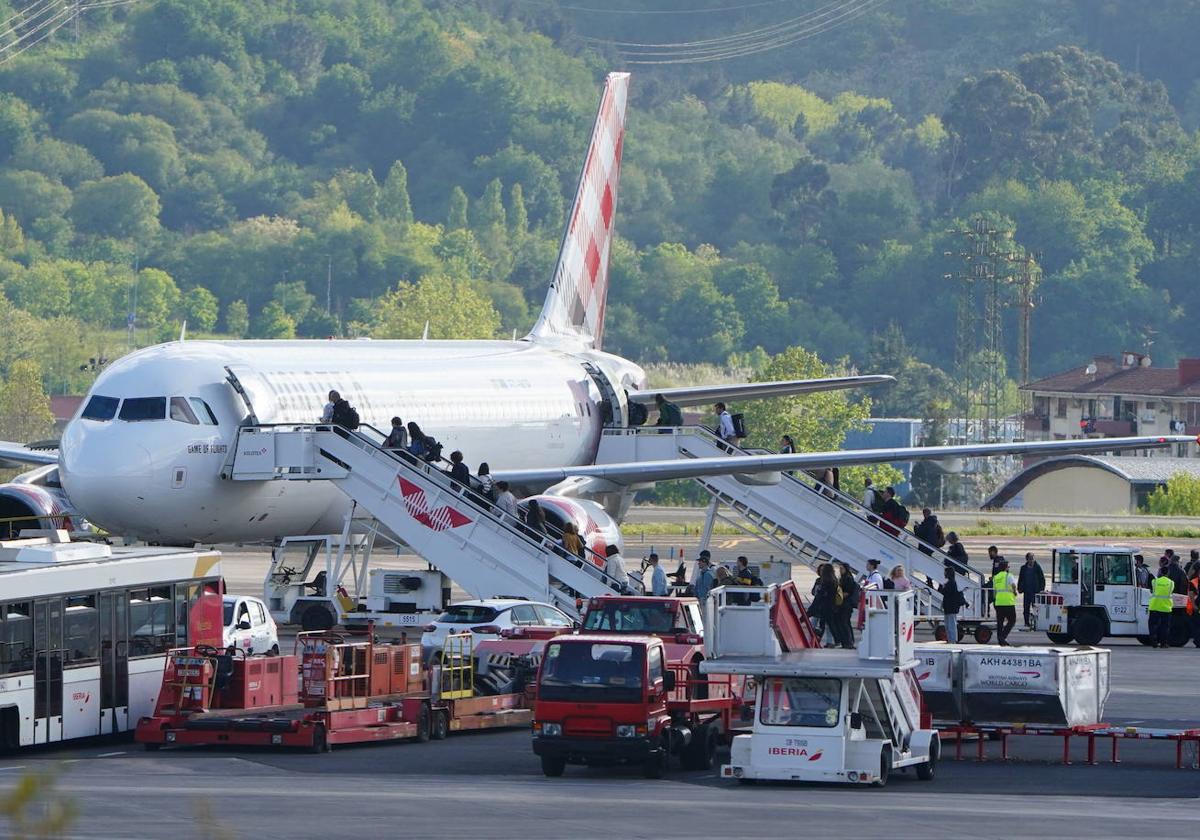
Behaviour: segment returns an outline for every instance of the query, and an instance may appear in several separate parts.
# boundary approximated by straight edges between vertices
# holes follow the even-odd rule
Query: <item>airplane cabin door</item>
[[[276,419],[275,402],[273,393],[265,381],[255,370],[245,365],[225,365],[228,381],[248,409],[248,425],[258,425],[271,423]]]

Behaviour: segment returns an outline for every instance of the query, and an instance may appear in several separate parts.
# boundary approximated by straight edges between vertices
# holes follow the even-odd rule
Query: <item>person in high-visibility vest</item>
[[[1170,628],[1172,615],[1172,597],[1175,586],[1167,567],[1161,567],[1157,578],[1152,582],[1152,593],[1149,603],[1149,633],[1152,643],[1151,647],[1165,648],[1169,647]]]
[[[1016,582],[1008,570],[1008,562],[1000,559],[997,570],[992,579],[997,627],[996,635],[998,644],[1004,646],[1008,646],[1007,638],[1016,622],[1016,595],[1017,587]]]

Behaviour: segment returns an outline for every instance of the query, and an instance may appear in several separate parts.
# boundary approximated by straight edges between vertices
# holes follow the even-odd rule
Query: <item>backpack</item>
[[[359,414],[355,408],[351,406],[346,410],[346,421],[345,426],[351,430],[356,430],[360,424]]]
[[[898,522],[896,523],[902,527],[907,525],[910,519],[910,515],[908,510],[904,505],[897,503],[897,514]]]
[[[423,456],[426,461],[432,463],[438,463],[442,458],[443,445],[439,442],[431,438],[427,437],[426,448]]]
[[[740,438],[744,438],[748,437],[744,414],[740,413],[730,415],[736,437]]]
[[[935,529],[932,542],[932,545],[937,548],[942,548],[946,543],[945,533],[941,525],[939,523]]]

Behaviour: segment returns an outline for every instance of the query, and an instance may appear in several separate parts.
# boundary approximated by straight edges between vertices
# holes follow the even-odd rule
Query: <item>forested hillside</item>
[[[790,0],[739,4],[700,0],[631,0],[573,5],[529,0],[151,0],[89,7],[78,22],[22,52],[32,13],[65,0],[0,0],[0,324],[0,378],[21,356],[35,355],[53,391],[80,390],[92,374],[81,362],[175,335],[185,318],[191,332],[260,337],[351,335],[417,337],[428,320],[434,337],[506,335],[528,329],[544,294],[605,71],[634,70],[605,348],[643,360],[751,365],[794,344],[877,371],[901,372],[909,386],[882,397],[882,411],[919,415],[954,374],[962,225],[979,213],[1040,269],[1032,336],[1034,374],[1076,363],[1088,354],[1147,346],[1160,361],[1199,352],[1200,286],[1194,281],[1200,175],[1200,57],[1189,37],[1200,25],[1200,1],[902,0],[874,4],[840,26],[806,29],[795,43],[718,61],[700,61],[704,49],[635,46],[704,42],[770,26],[829,6]],[[1005,315],[1008,369],[1015,372],[1016,309]]]

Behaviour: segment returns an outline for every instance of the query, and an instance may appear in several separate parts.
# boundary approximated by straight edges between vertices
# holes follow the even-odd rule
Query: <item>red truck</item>
[[[748,710],[742,677],[731,675],[702,677],[699,667],[705,656],[703,621],[699,604],[695,598],[617,597],[605,596],[589,601],[578,634],[562,634],[543,641],[535,688],[533,747],[547,776],[561,776],[567,764],[641,764],[647,777],[656,778],[666,772],[671,756],[677,756],[685,769],[710,769],[717,748]],[[766,599],[771,605],[771,629],[783,651],[821,646],[793,583],[739,593],[736,597]]]
[[[538,672],[533,727],[533,747],[547,776],[561,776],[567,764],[640,764],[648,778],[662,777],[672,756],[678,756],[686,769],[711,769],[718,743],[726,736],[738,698],[729,678],[690,679],[688,663],[670,662],[664,641],[659,636],[585,633],[555,637],[547,642]]]

